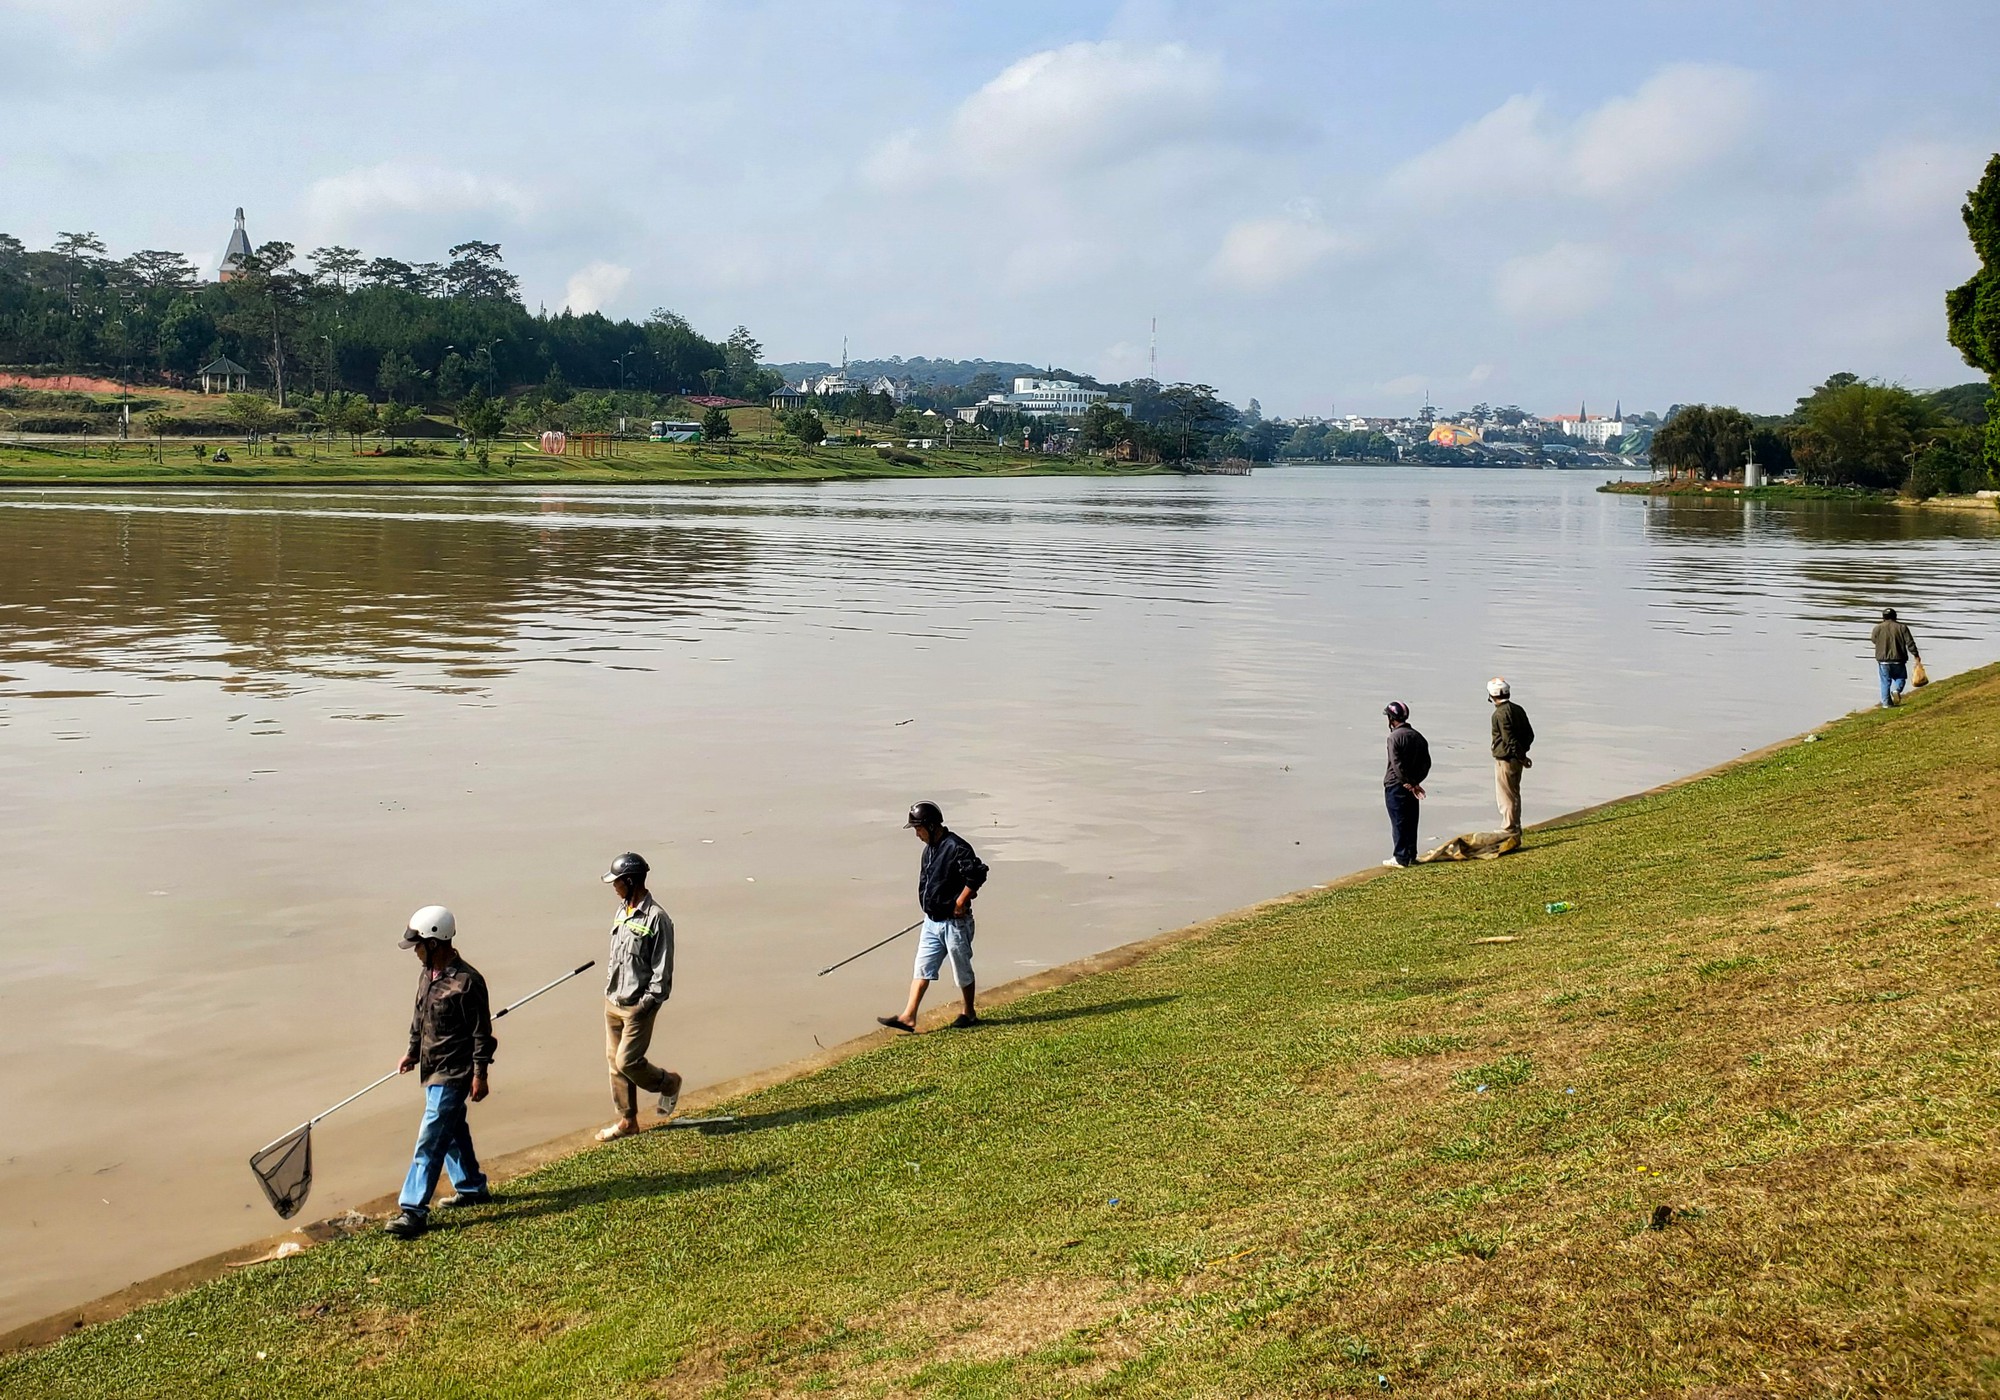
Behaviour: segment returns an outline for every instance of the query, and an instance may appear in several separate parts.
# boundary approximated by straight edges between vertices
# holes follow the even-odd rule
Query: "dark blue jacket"
[[[976,893],[987,879],[988,867],[978,859],[971,845],[954,832],[946,830],[924,848],[921,860],[918,887],[919,903],[926,917],[935,921],[956,918],[956,900],[962,890],[969,888]]]

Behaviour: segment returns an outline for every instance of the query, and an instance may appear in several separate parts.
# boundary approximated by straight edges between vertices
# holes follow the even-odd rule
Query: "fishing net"
[[[307,1123],[259,1151],[249,1159],[249,1163],[271,1205],[280,1217],[289,1219],[297,1212],[307,1198],[312,1182],[311,1124]]]

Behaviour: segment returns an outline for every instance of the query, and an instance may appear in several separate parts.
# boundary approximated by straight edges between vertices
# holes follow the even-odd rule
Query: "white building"
[[[1576,420],[1564,419],[1561,426],[1565,435],[1596,446],[1603,446],[1608,442],[1620,441],[1637,429],[1637,424],[1629,424],[1619,418],[1585,418]]]
[[[990,395],[980,407],[1021,414],[1025,416],[1079,418],[1085,416],[1092,406],[1099,404],[1129,413],[1129,405],[1109,403],[1107,391],[1086,388],[1073,381],[1025,377],[1017,377],[1011,393]]]

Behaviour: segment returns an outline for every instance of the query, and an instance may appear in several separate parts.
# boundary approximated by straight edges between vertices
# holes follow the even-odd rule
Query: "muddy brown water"
[[[1403,698],[1437,754],[1424,842],[1493,822],[1484,679],[1505,672],[1541,735],[1525,793],[1530,821],[1651,785],[1873,700],[1867,629],[1884,601],[1901,606],[1937,675],[1991,660],[2000,596],[1994,520],[1841,504],[1747,505],[1605,497],[1581,474],[1335,468],[1266,470],[1248,479],[945,481],[722,489],[0,492],[0,1255],[0,1330],[277,1228],[244,1163],[250,1150],[388,1068],[401,1051],[415,964],[393,945],[410,910],[440,900],[458,912],[464,952],[506,1000],[603,951],[611,901],[597,875],[620,849],[646,852],[681,933],[677,986],[657,1044],[699,1086],[843,1041],[898,1004],[910,973],[907,941],[821,980],[816,969],[909,922],[917,847],[899,821],[914,797],[936,798],[996,871],[978,912],[981,977],[993,984],[1371,863],[1383,854],[1381,705]],[[478,1144],[495,1156],[607,1115],[594,972],[502,1023],[493,1097],[474,1111]],[[312,1219],[393,1190],[406,1164],[419,1095],[407,1079],[386,1086],[318,1129]]]

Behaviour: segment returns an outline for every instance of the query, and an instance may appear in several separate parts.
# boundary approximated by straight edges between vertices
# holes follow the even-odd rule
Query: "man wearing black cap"
[[[638,1102],[641,1092],[659,1094],[658,1114],[670,1116],[677,1104],[683,1077],[650,1063],[646,1058],[658,1011],[673,989],[674,925],[646,887],[649,865],[639,854],[628,852],[616,858],[602,880],[613,887],[622,905],[612,928],[606,987],[606,1049],[613,1101],[620,1115],[617,1122],[596,1134],[600,1141],[612,1141],[638,1132]]]
[[[481,974],[460,958],[455,946],[455,919],[449,908],[426,906],[412,915],[398,946],[415,951],[422,963],[407,1051],[396,1067],[402,1073],[421,1068],[425,1093],[425,1109],[411,1165],[399,1196],[399,1212],[383,1228],[394,1237],[412,1240],[426,1231],[431,1200],[442,1174],[448,1172],[457,1194],[442,1203],[447,1206],[482,1204],[492,1199],[470,1136],[466,1106],[488,1096],[488,1070],[497,1047],[492,1028],[487,987]]]
[[[936,979],[948,954],[963,1001],[963,1011],[952,1023],[956,1029],[978,1025],[972,955],[974,928],[971,904],[989,873],[968,842],[945,827],[939,806],[926,800],[911,807],[906,824],[924,844],[918,883],[919,902],[924,914],[913,981],[903,1014],[876,1018],[881,1025],[914,1034],[920,1004],[930,983]]]
[[[1432,766],[1427,740],[1409,724],[1410,710],[1399,700],[1384,707],[1388,723],[1388,761],[1385,776],[1385,800],[1392,829],[1393,856],[1383,861],[1383,866],[1408,867],[1416,862],[1420,800],[1425,796],[1422,784]]]
[[[1871,637],[1878,665],[1881,707],[1891,707],[1900,702],[1908,677],[1907,663],[1913,658],[1921,659],[1909,627],[1900,621],[1894,607],[1883,610],[1881,621],[1872,629]]]

